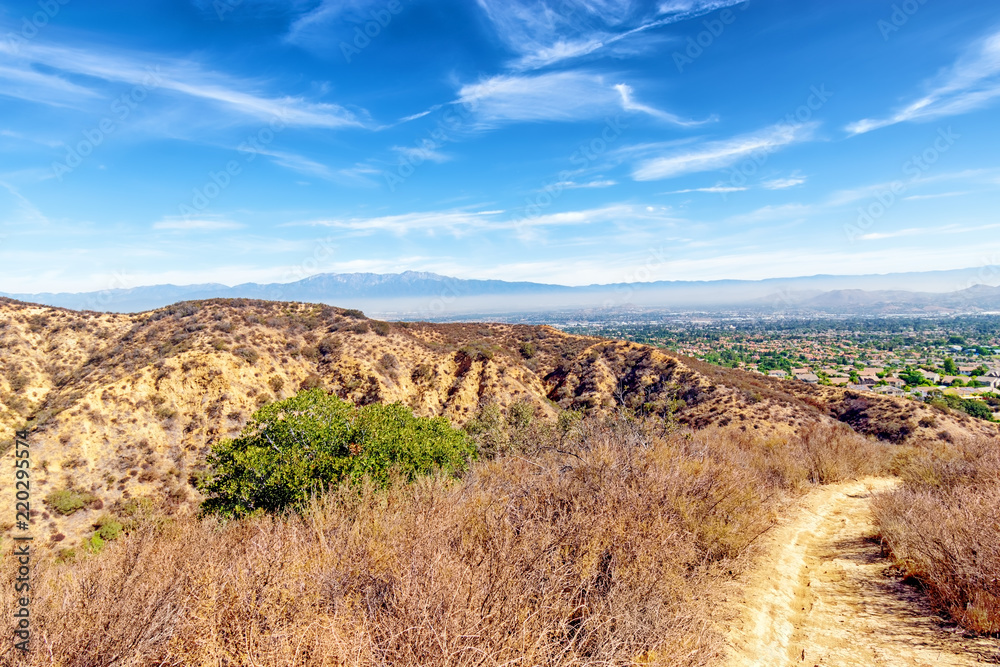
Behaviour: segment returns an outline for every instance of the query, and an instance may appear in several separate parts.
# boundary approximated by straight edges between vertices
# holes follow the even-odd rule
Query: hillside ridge
[[[457,425],[467,424],[488,403],[507,411],[515,403],[526,403],[538,418],[552,420],[562,411],[629,411],[697,428],[713,425],[778,435],[840,421],[862,433],[897,443],[913,439],[950,439],[968,433],[996,433],[995,426],[960,415],[941,413],[923,404],[788,381],[718,367],[635,343],[571,335],[550,327],[486,323],[474,324],[390,323],[366,318],[362,313],[318,304],[232,299],[183,302],[134,315],[80,312],[7,300],[0,301],[0,450],[8,458],[14,429],[29,424],[36,472],[35,496],[41,498],[55,489],[75,488],[94,495],[96,507],[145,496],[165,497],[177,511],[191,511],[200,499],[192,485],[212,444],[237,434],[258,407],[310,387],[320,387],[354,403],[400,402],[422,416],[444,416]],[[54,542],[86,531],[97,510],[62,517],[46,508],[36,517],[45,539]],[[7,487],[0,489],[0,501],[10,500]]]

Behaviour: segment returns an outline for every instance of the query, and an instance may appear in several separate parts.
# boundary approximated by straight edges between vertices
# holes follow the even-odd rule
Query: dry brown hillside
[[[14,428],[29,424],[35,470],[33,491],[37,537],[52,544],[87,532],[102,506],[141,496],[164,498],[178,511],[189,511],[198,499],[189,482],[213,442],[237,434],[257,406],[294,394],[302,387],[321,386],[357,403],[400,401],[421,415],[443,415],[459,425],[469,421],[484,403],[530,403],[538,416],[555,418],[560,410],[608,410],[622,407],[700,428],[713,424],[734,426],[767,436],[837,419],[881,440],[946,439],[977,431],[996,435],[995,426],[960,415],[949,415],[913,402],[777,380],[712,366],[637,344],[568,335],[549,327],[484,324],[387,323],[369,319],[359,312],[313,304],[236,300],[187,302],[149,312],[129,315],[79,312],[0,299],[0,450],[8,460]],[[55,489],[74,488],[94,495],[93,509],[62,517],[38,501]],[[11,486],[0,485],[0,503],[12,507]]]

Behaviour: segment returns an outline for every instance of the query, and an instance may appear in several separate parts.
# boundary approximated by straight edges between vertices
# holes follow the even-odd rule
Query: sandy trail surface
[[[897,482],[891,479],[873,478],[823,487],[806,495],[783,522],[768,535],[767,551],[744,590],[742,613],[728,633],[729,646],[728,667],[840,666],[945,667],[1000,663],[1000,649],[996,640],[967,638],[943,625],[918,590],[893,576],[878,544],[874,540],[869,501],[872,494],[891,489]]]

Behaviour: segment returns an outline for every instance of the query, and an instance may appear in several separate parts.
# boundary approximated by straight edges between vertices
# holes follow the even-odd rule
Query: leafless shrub
[[[986,634],[1000,633],[1000,531],[998,512],[1000,505],[1000,451],[995,440],[983,438],[916,451],[900,462],[900,473],[904,480],[904,486],[877,498],[872,505],[880,536],[905,574],[921,582],[934,604],[969,631]]]

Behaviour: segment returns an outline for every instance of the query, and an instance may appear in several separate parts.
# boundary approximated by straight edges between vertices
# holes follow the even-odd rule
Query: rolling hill
[[[224,299],[186,302],[133,315],[74,311],[7,300],[0,303],[0,447],[8,459],[14,429],[29,423],[36,474],[33,493],[37,499],[57,489],[74,488],[94,495],[94,508],[142,496],[167,498],[177,512],[190,512],[200,499],[191,484],[213,442],[238,434],[256,408],[306,387],[321,387],[355,403],[402,402],[420,415],[443,415],[459,426],[474,418],[482,406],[492,402],[504,409],[525,402],[539,418],[554,419],[563,410],[609,411],[627,409],[698,428],[714,425],[777,435],[839,420],[859,432],[892,442],[945,439],[972,432],[996,433],[995,426],[960,415],[945,415],[919,403],[787,381],[717,367],[638,344],[569,335],[549,327],[496,324],[390,323],[369,319],[360,312],[316,304]],[[63,517],[45,508],[35,517],[40,537],[50,544],[87,531],[97,509]],[[0,488],[0,502],[11,501],[12,488]]]

